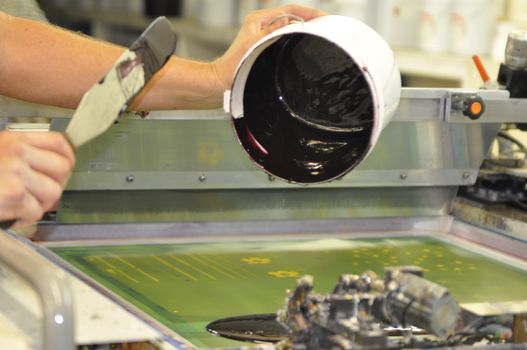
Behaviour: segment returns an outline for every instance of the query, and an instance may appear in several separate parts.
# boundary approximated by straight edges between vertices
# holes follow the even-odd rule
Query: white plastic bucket
[[[339,178],[357,166],[370,153],[377,141],[381,132],[396,111],[400,97],[401,81],[393,52],[377,33],[362,22],[343,16],[326,16],[308,22],[291,24],[269,35],[257,43],[246,55],[238,67],[231,90],[225,93],[225,109],[232,117],[234,129],[241,145],[256,164],[273,176],[290,182],[308,184],[329,181]]]
[[[420,28],[419,45],[422,50],[433,53],[444,53],[450,50],[451,33],[450,29],[451,19],[451,0],[423,0],[422,4],[422,8]]]

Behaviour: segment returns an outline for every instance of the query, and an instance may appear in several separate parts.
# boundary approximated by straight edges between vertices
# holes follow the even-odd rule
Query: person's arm
[[[0,12],[0,94],[38,103],[73,108],[77,106],[84,92],[102,77],[124,49],[120,47],[96,40],[52,26],[10,16]],[[252,12],[246,19],[238,35],[231,46],[223,56],[212,62],[201,62],[173,57],[148,85],[140,96],[136,98],[131,108],[139,110],[205,108],[220,107],[223,91],[230,87],[235,69],[246,51],[262,37],[287,23],[287,18],[272,24],[274,19],[283,14],[292,14],[308,20],[324,14],[317,10],[295,5],[289,5],[277,8]]]

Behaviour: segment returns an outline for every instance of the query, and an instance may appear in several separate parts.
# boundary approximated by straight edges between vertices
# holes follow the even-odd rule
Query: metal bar
[[[527,226],[521,217],[516,217],[513,215],[508,215],[493,208],[492,205],[486,205],[468,199],[458,198],[454,203],[452,210],[452,214],[462,221],[491,230],[522,243],[527,247]]]
[[[420,88],[402,88],[398,111],[391,122],[414,122],[433,121],[455,123],[495,123],[524,122],[527,111],[527,99],[510,99],[508,90],[483,90]],[[207,120],[230,119],[222,110],[211,110],[209,111],[160,111],[152,112],[148,118],[155,120]],[[451,109],[452,96],[480,96],[485,100],[486,112],[479,120],[474,121],[463,115],[461,111]]]
[[[457,220],[454,223],[450,232],[451,236],[458,238],[466,242],[470,242],[474,244],[479,245],[493,251],[498,251],[507,254],[512,259],[517,258],[527,262],[527,242],[511,235],[498,232],[493,229],[478,227],[471,223],[467,223]],[[504,261],[502,257],[501,261]]]
[[[494,100],[489,102],[485,99],[486,105],[486,111],[480,119],[475,122],[479,123],[492,123],[496,122],[505,123],[524,123],[527,119],[527,99],[512,98],[505,100]],[[458,112],[458,113],[452,115],[450,122],[460,122],[467,123],[474,122],[469,119]]]
[[[261,171],[247,171],[234,170],[230,171],[139,171],[117,172],[77,172],[68,185],[68,190],[90,191],[95,190],[180,190],[233,189],[252,189],[261,188],[265,189],[276,188],[299,189],[307,187],[303,185],[292,185],[283,181],[278,181]],[[479,170],[475,169],[433,169],[355,170],[339,180],[326,184],[310,185],[309,188],[370,188],[377,187],[454,186],[474,184]]]
[[[401,92],[401,96],[399,108],[397,113],[392,120],[392,122],[440,121],[446,121],[450,123],[504,123],[521,121],[520,115],[527,113],[527,99],[510,99],[508,90],[481,90],[414,88],[403,88]],[[451,108],[452,96],[478,96],[484,99],[486,107],[486,111],[480,119],[476,121],[472,120],[465,116],[461,111],[457,111]]]
[[[23,239],[7,231],[0,231],[0,260],[28,281],[38,293],[43,310],[43,350],[75,350],[74,333],[74,326],[72,292],[65,272],[49,264],[47,260],[22,241]]]
[[[247,240],[278,239],[289,239],[300,234],[306,237],[311,235],[352,236],[356,238],[367,237],[371,238],[377,234],[394,234],[399,231],[402,235],[414,234],[415,231],[424,232],[448,232],[452,224],[453,218],[449,216],[425,216],[421,217],[371,218],[331,220],[290,220],[268,221],[240,221],[235,223],[215,221],[202,222],[138,223],[103,224],[39,224],[37,235],[33,238],[38,242],[44,242],[48,246],[74,245],[101,244],[109,244],[123,240],[129,243],[147,242],[151,243],[196,241],[222,239],[233,239],[238,240],[242,237]]]

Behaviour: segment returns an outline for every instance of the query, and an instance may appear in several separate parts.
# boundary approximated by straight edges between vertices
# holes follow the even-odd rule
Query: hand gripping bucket
[[[235,132],[242,147],[253,161],[272,176],[294,183],[309,184],[325,182],[340,178],[359,164],[371,151],[378,139],[381,131],[387,124],[395,112],[399,102],[401,86],[400,73],[396,65],[393,52],[376,32],[361,22],[342,16],[326,16],[311,21],[294,23],[268,35],[251,48],[238,67],[231,90],[226,92],[224,104],[227,112],[231,115]]]

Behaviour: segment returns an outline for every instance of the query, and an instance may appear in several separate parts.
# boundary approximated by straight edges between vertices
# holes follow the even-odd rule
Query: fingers
[[[317,9],[298,5],[291,4],[267,10],[257,11],[252,14],[259,19],[262,29],[273,24],[272,22],[278,17],[282,15],[292,15],[301,18],[306,21],[322,16],[326,15],[326,13]],[[286,21],[281,21],[281,23],[289,24],[289,23],[292,18],[290,18]]]
[[[0,175],[0,221],[15,219],[26,222],[33,222],[38,220],[44,215],[44,210],[39,201],[30,193],[26,189],[25,185],[21,179],[9,175],[9,174],[4,173]]]
[[[44,212],[52,208],[59,199],[73,167],[75,160],[73,150],[64,136],[58,133],[36,133],[0,132],[0,219],[17,219],[21,221],[32,222],[40,219]]]
[[[22,160],[33,170],[51,178],[63,186],[67,181],[75,162],[75,157],[72,148],[67,140],[62,134],[54,132],[36,132],[32,133],[18,132],[2,132],[0,140],[0,155],[3,159]],[[12,168],[11,171],[20,170]]]
[[[33,133],[20,133],[20,138],[30,145],[39,149],[47,150],[62,156],[66,158],[69,162],[72,168],[75,164],[75,157],[73,149],[71,145],[64,135],[60,133],[56,132],[35,132]]]
[[[290,22],[292,18],[285,15],[281,16],[283,17],[276,17],[267,25],[262,28],[261,38],[283,27],[287,26]]]
[[[20,158],[12,158],[0,162],[0,174],[5,180],[0,185],[1,195],[5,199],[5,203],[11,203],[12,207],[16,214],[26,216],[35,213],[36,209],[34,203],[37,203],[40,209],[36,216],[41,216],[41,212],[51,209],[62,193],[63,185],[46,174],[36,171],[29,166],[27,162]],[[24,205],[31,204],[29,207],[29,213],[25,213]]]
[[[67,155],[57,153],[44,149],[38,148],[31,146],[25,146],[24,151],[21,157],[34,171],[43,174],[52,179],[62,186],[65,186],[72,168],[72,161],[75,160],[68,159]]]
[[[20,203],[17,213],[16,217],[19,218],[19,221],[24,223],[24,225],[40,220],[43,216],[46,210],[41,206],[39,201],[35,197],[30,194],[26,193],[23,200]]]
[[[317,9],[309,7],[299,5],[295,5],[291,4],[293,5],[286,5],[283,7],[285,13],[292,14],[300,17],[307,21],[321,16],[327,15],[327,13]]]
[[[276,30],[281,28],[300,18],[305,21],[318,17],[326,15],[326,13],[317,9],[299,5],[292,4],[270,9],[257,11],[252,12],[247,18],[246,21],[247,26],[251,27],[252,26],[256,32],[256,40],[260,39]]]
[[[21,179],[23,182],[29,195],[37,200],[43,211],[47,211],[51,209],[59,199],[62,193],[62,190],[65,185],[69,172],[62,179],[56,180],[49,176],[32,169],[28,169],[21,174]]]
[[[287,5],[271,9],[253,11],[246,17],[243,26],[232,44],[223,56],[215,60],[212,65],[213,77],[216,81],[218,86],[229,89],[232,85],[236,68],[245,54],[254,44],[265,36],[278,29],[290,23],[295,17],[299,17],[306,21],[326,14],[323,11],[299,5]]]

